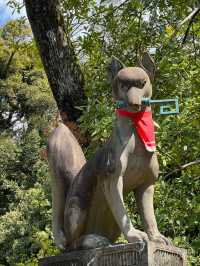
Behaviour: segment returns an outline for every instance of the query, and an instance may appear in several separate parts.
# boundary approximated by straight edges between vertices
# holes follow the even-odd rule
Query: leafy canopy
[[[80,119],[82,130],[89,136],[90,144],[86,151],[89,158],[97,147],[108,137],[112,129],[112,122],[115,118],[113,108],[111,87],[106,76],[106,67],[112,55],[116,56],[128,66],[135,65],[142,52],[148,50],[152,52],[157,66],[156,79],[153,85],[154,99],[179,97],[181,113],[177,116],[160,117],[155,108],[154,117],[159,126],[157,130],[157,143],[161,174],[156,186],[155,204],[157,220],[161,232],[172,239],[175,244],[189,249],[189,265],[196,265],[200,263],[198,255],[200,247],[199,239],[200,217],[199,179],[200,169],[198,165],[200,145],[199,137],[200,121],[199,117],[200,105],[199,67],[200,61],[199,50],[200,24],[199,15],[194,19],[184,44],[182,43],[189,21],[180,26],[184,20],[196,6],[196,1],[189,0],[185,1],[176,0],[170,1],[141,1],[137,0],[119,1],[70,1],[62,0],[61,10],[64,16],[66,32],[71,38],[86,80],[85,90],[88,98],[87,106],[80,106],[85,111]],[[4,199],[0,205],[1,216],[0,221],[0,264],[5,265],[37,265],[38,258],[57,252],[52,242],[50,221],[51,213],[51,205],[48,168],[43,155],[46,141],[46,137],[56,111],[55,104],[49,89],[34,42],[29,37],[30,30],[24,21],[10,22],[1,29],[0,40],[0,96],[0,162],[2,166],[0,176],[1,195]],[[137,217],[133,194],[127,196],[127,205],[134,224],[140,227],[140,222]],[[17,1],[9,1],[10,5]],[[15,54],[11,57],[13,50]]]

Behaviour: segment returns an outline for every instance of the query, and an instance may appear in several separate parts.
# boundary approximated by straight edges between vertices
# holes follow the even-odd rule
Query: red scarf
[[[123,109],[117,109],[116,111],[117,115],[127,117],[131,119],[136,129],[138,135],[144,144],[147,151],[152,152],[154,152],[156,148],[155,138],[154,123],[152,117],[152,113],[150,112],[144,112],[142,111],[134,113],[132,112],[127,111]]]

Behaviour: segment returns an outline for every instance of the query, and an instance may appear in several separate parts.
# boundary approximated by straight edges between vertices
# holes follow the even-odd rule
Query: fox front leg
[[[124,205],[123,194],[123,178],[124,177],[120,176],[118,178],[114,177],[109,177],[108,179],[104,180],[102,184],[106,199],[115,218],[118,225],[128,242],[135,243],[133,242],[138,242],[147,241],[148,239],[147,235],[145,233],[134,228],[130,219],[127,213]]]
[[[150,241],[158,242],[162,244],[165,244],[170,245],[171,243],[165,236],[161,235],[158,229],[156,220],[154,212],[153,200],[154,192],[154,186],[153,182],[151,183],[145,183],[136,189],[135,190],[136,201],[138,208],[138,210],[141,216],[145,231],[147,234]]]

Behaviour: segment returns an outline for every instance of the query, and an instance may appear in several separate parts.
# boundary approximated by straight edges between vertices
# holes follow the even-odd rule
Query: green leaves
[[[6,75],[0,77],[0,176],[0,243],[0,265],[38,265],[38,258],[48,255],[54,254],[57,250],[53,244],[52,235],[50,227],[51,223],[51,202],[48,167],[47,163],[41,153],[45,146],[46,140],[45,130],[49,125],[56,110],[55,103],[49,88],[43,69],[41,69],[41,62],[34,43],[28,38],[30,30],[25,21],[18,20],[10,22],[1,29],[1,36],[0,43],[2,47],[0,54],[0,73],[4,73],[12,49],[16,49],[15,54],[11,61]]]
[[[197,170],[194,169],[186,170],[179,176],[174,176],[170,183],[161,180],[157,183],[156,188],[155,201],[156,211],[156,215],[159,228],[161,232],[172,239],[174,244],[181,247],[187,248],[190,254],[189,259],[190,265],[198,265],[199,259],[198,255],[199,253],[199,247],[198,242],[199,236],[199,228],[200,214],[199,210],[200,202],[199,191],[200,181],[197,175],[199,171],[199,166]],[[196,259],[192,257],[196,255]]]
[[[136,1],[127,1],[119,8],[113,5],[104,8],[100,5],[96,7],[96,11],[91,18],[86,18],[87,31],[81,36],[74,36],[78,50],[83,58],[82,65],[86,80],[86,88],[88,99],[88,104],[80,120],[83,130],[90,135],[91,143],[88,150],[90,156],[101,142],[109,135],[114,117],[111,88],[106,79],[106,65],[112,55],[117,56],[124,64],[129,66],[134,65],[142,52],[152,48],[156,48],[155,59],[157,69],[155,83],[153,87],[153,98],[160,99],[178,96],[179,98],[181,113],[177,116],[171,116],[165,117],[157,115],[157,109],[154,110],[154,118],[160,126],[157,130],[157,143],[161,172],[157,187],[155,198],[156,212],[159,227],[162,233],[171,238],[175,244],[188,248],[190,252],[189,261],[191,265],[199,265],[198,253],[199,223],[199,210],[200,202],[198,194],[200,168],[199,164],[188,166],[182,169],[181,167],[199,159],[200,143],[199,139],[200,125],[199,113],[200,109],[199,63],[199,20],[195,21],[186,44],[182,46],[181,42],[188,24],[178,28],[179,23],[190,13],[193,8],[190,1],[180,1],[176,0],[166,4],[162,1]],[[129,195],[127,201],[133,222],[140,226],[135,214],[133,195]],[[98,15],[98,10],[103,13]]]
[[[129,67],[136,64],[139,57],[144,51],[156,48],[155,59],[157,68],[156,79],[153,88],[153,97],[157,99],[179,97],[181,113],[177,116],[170,116],[166,117],[154,116],[160,126],[157,130],[157,142],[161,174],[156,186],[155,200],[156,214],[159,228],[161,232],[172,239],[174,244],[185,247],[189,250],[189,264],[195,266],[200,264],[198,256],[199,250],[200,206],[199,185],[200,165],[196,164],[183,168],[182,166],[199,159],[200,141],[200,122],[199,115],[200,111],[199,26],[199,20],[195,20],[191,29],[186,43],[182,47],[182,42],[188,23],[179,28],[177,27],[191,11],[194,7],[191,1],[174,0],[170,1],[135,1],[129,0],[117,5],[108,1],[68,1],[62,0],[61,8],[65,18],[66,32],[71,37],[86,80],[85,89],[88,99],[87,106],[81,107],[84,111],[80,121],[82,130],[88,137],[90,144],[86,150],[88,157],[92,155],[99,145],[107,139],[112,129],[112,125],[115,118],[111,86],[107,80],[106,73],[106,67],[113,54]],[[48,255],[54,254],[58,251],[53,244],[50,222],[51,218],[50,190],[48,168],[47,164],[40,152],[45,147],[46,137],[44,132],[48,127],[56,111],[56,107],[41,65],[36,46],[32,40],[30,29],[24,19],[10,22],[0,30],[0,134],[0,183],[1,189],[0,196],[5,199],[0,202],[1,213],[0,224],[0,264],[5,265],[37,265],[38,258]],[[128,211],[136,227],[142,226],[135,211],[133,193],[127,197]],[[8,1],[17,9],[16,1]]]

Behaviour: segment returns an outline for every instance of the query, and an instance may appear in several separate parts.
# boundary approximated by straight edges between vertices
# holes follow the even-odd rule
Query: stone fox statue
[[[92,234],[105,237],[113,243],[122,232],[128,242],[149,241],[157,241],[164,244],[170,244],[169,240],[159,233],[155,217],[153,204],[154,184],[159,172],[159,167],[155,150],[153,122],[151,115],[151,107],[142,106],[142,97],[151,97],[152,93],[151,79],[153,78],[155,68],[154,63],[149,55],[145,54],[141,61],[141,67],[125,67],[114,57],[108,69],[109,76],[112,84],[114,100],[118,101],[122,101],[126,104],[125,108],[117,110],[116,115],[116,121],[111,136],[101,149],[100,147],[90,160],[86,162],[82,149],[73,135],[70,131],[64,124],[60,124],[52,133],[48,142],[48,158],[52,176],[53,224],[53,233],[56,245],[63,249],[70,246],[77,247],[80,239]],[[134,227],[127,213],[124,204],[123,195],[131,191],[134,191],[137,205],[143,224],[145,233]],[[94,242],[91,246],[95,246]]]

